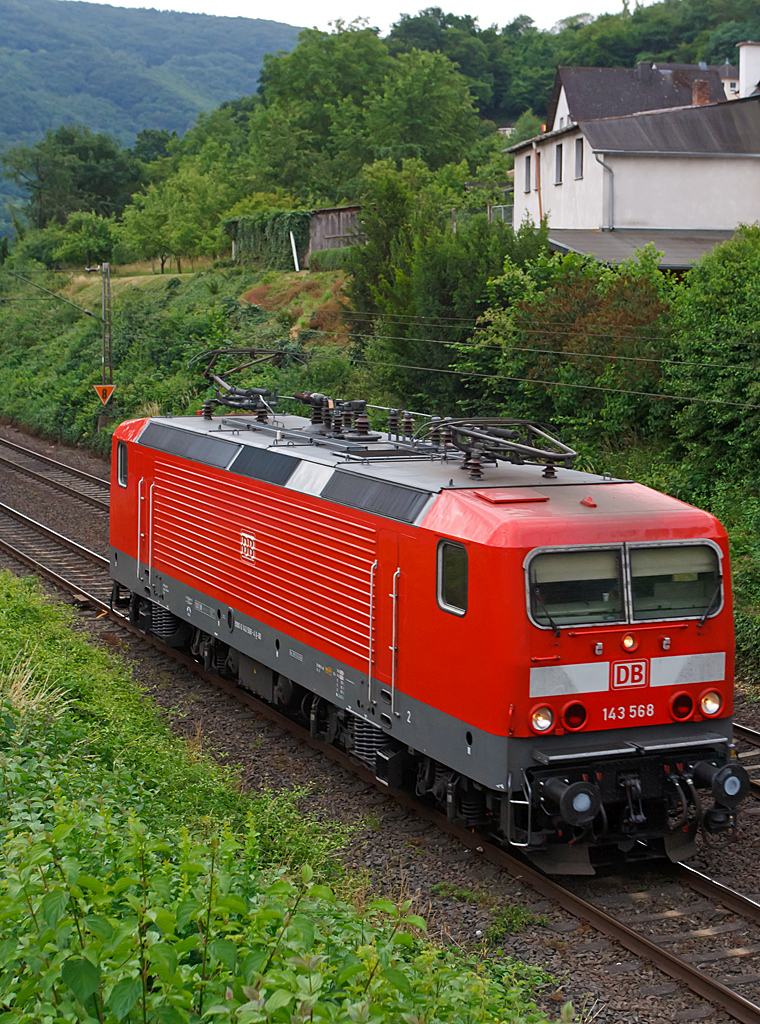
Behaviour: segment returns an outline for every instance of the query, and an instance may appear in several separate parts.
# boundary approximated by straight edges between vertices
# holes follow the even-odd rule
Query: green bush
[[[42,230],[28,230],[23,238],[14,245],[6,262],[7,266],[15,270],[22,271],[30,265],[38,264],[48,269],[55,269],[60,266],[60,261],[57,255],[57,250],[64,240],[63,230],[57,224]]]
[[[410,902],[373,901],[364,913],[337,899],[330,889],[314,881],[313,870],[305,864],[295,879],[263,871],[259,838],[252,823],[242,836],[227,831],[203,843],[182,832],[172,835],[151,832],[136,816],[147,800],[136,779],[122,769],[108,769],[92,757],[71,749],[56,755],[49,752],[44,728],[3,708],[0,729],[3,833],[0,842],[0,910],[4,935],[0,947],[0,1004],[3,1022],[152,1021],[184,1024],[213,1016],[226,1016],[240,1024],[257,1022],[395,1020],[461,1021],[476,1024],[502,1020],[507,1012],[531,1010],[522,990],[515,1002],[501,983],[418,940],[426,923],[410,912]]]
[[[344,246],[342,247],[323,250],[313,252],[309,258],[309,270],[314,271],[334,271],[343,269],[347,264],[351,255],[352,246]]]

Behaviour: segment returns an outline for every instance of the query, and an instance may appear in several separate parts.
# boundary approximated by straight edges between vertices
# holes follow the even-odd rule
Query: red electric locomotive
[[[246,391],[256,413],[192,416],[124,422],[115,432],[111,506],[111,559],[115,601],[128,602],[132,620],[171,645],[183,646],[273,704],[306,716],[314,734],[345,747],[393,787],[408,786],[445,808],[451,818],[488,831],[550,871],[592,873],[597,863],[665,855],[677,861],[692,854],[697,832],[730,830],[750,783],[731,746],[733,634],[726,534],[713,516],[633,482],[574,471],[571,451],[539,425],[525,421],[428,419],[416,433],[410,416],[391,413],[389,434],[372,434],[363,402],[337,403],[318,394],[294,396],[311,408],[311,418],[275,414],[257,389]]]

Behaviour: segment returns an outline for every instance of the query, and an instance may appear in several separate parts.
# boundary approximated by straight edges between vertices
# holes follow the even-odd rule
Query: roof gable
[[[643,111],[685,106],[692,104],[692,83],[699,80],[709,82],[709,98],[711,103],[725,102],[725,95],[721,79],[717,71],[690,66],[679,68],[655,69],[649,64],[641,63],[635,68],[558,67],[547,116],[547,125],[553,125],[561,90],[564,86],[571,118],[575,121],[621,116]]]

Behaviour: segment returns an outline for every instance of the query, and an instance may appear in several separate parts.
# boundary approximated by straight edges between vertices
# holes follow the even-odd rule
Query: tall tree
[[[117,140],[106,133],[94,133],[85,127],[74,125],[63,125],[54,130],[48,130],[41,141],[32,146],[23,145],[10,148],[0,158],[5,176],[26,190],[28,200],[24,211],[34,227],[41,228],[52,222],[65,224],[68,214],[77,211],[89,211],[104,216],[119,215],[131,200],[131,196],[139,188],[142,178],[141,164],[130,151],[123,149]]]

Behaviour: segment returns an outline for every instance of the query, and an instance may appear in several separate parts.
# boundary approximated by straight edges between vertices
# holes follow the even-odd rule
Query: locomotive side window
[[[463,615],[467,612],[468,592],[468,556],[466,548],[459,544],[443,541],[438,546],[437,594],[439,606],[449,612],[459,615]]]
[[[606,550],[560,551],[539,554],[531,560],[529,573],[531,616],[537,624],[550,627],[565,624],[624,621],[621,553],[619,549]]]
[[[721,578],[716,552],[705,544],[630,549],[631,584],[634,620],[655,619],[689,616],[699,616],[712,612],[717,612],[721,604]]]
[[[117,447],[117,479],[119,486],[126,487],[128,479],[128,450],[125,442],[119,441]]]

